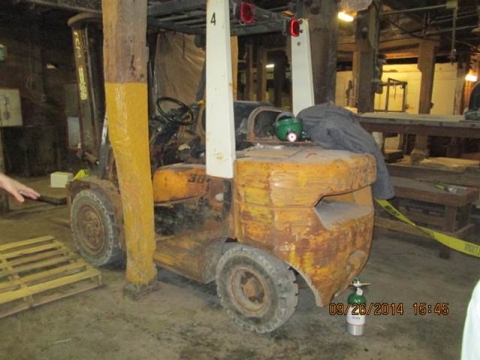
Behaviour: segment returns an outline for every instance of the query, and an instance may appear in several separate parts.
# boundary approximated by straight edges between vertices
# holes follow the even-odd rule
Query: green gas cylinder
[[[369,285],[365,283],[361,283],[359,278],[355,278],[352,285],[355,287],[355,291],[348,297],[348,302],[349,306],[347,314],[347,331],[352,335],[356,336],[360,336],[364,334],[366,318],[365,309],[366,299],[363,294],[362,286]]]

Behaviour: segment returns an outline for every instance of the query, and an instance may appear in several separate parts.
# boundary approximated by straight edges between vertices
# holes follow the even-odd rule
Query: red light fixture
[[[254,21],[254,11],[253,4],[251,3],[243,2],[240,4],[240,8],[239,17],[241,22],[245,24],[252,24]]]
[[[291,19],[288,26],[289,30],[289,34],[294,37],[298,37],[299,36],[301,31],[300,28],[301,21],[297,19]]]

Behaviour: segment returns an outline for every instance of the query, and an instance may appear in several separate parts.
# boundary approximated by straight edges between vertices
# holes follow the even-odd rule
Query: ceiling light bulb
[[[270,69],[275,67],[275,64],[271,63],[273,64],[267,64],[265,67]]]
[[[355,19],[354,18],[353,16],[349,14],[344,11],[342,11],[338,13],[338,19],[339,19],[346,22],[351,22]]]

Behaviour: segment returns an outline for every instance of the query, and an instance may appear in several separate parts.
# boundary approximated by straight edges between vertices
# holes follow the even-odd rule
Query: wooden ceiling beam
[[[421,39],[409,37],[408,38],[396,39],[388,40],[380,42],[379,47],[379,51],[386,54],[400,51],[401,50],[404,52],[414,51],[416,52],[420,43],[423,40]],[[354,52],[356,48],[357,44],[349,39],[350,41],[339,42],[338,47],[338,52]],[[433,37],[429,39],[438,45],[439,39],[438,37]]]

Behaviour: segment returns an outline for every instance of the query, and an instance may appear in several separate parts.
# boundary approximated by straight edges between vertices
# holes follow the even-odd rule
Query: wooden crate
[[[21,241],[0,245],[0,318],[31,308],[101,286],[101,273],[87,263],[78,255],[70,250],[61,242],[50,236],[45,236]]]

